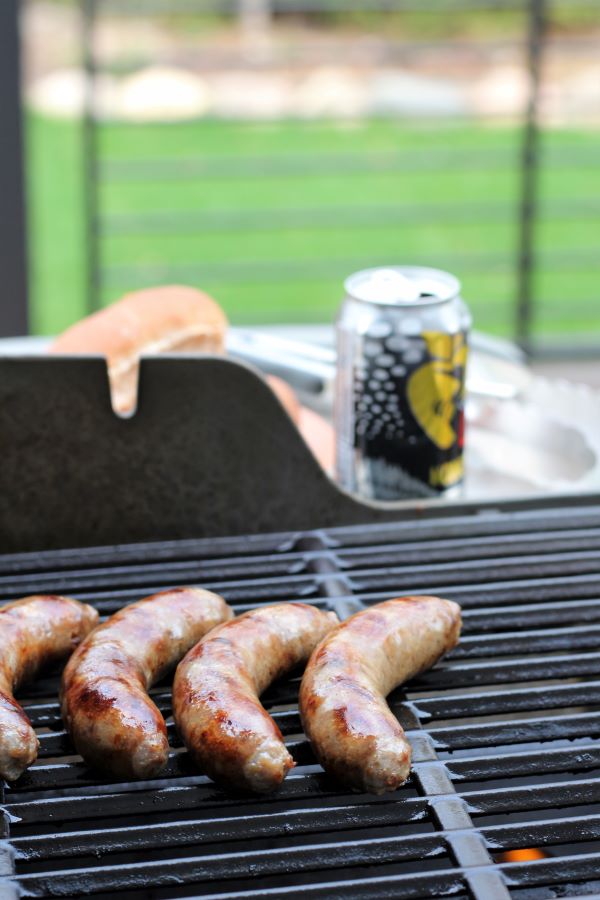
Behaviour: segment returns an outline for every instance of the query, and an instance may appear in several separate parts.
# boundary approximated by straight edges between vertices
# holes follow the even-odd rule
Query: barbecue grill
[[[129,783],[99,776],[78,758],[62,726],[57,699],[59,672],[36,681],[23,703],[40,737],[40,758],[3,796],[0,896],[204,898],[300,897],[323,898],[471,897],[477,900],[530,900],[600,893],[600,496],[524,499],[494,504],[442,505],[420,501],[389,508],[363,504],[342,493],[323,475],[268,390],[243,367],[223,360],[144,360],[141,367],[140,406],[132,420],[118,420],[111,411],[104,363],[100,360],[0,360],[0,602],[38,592],[60,592],[87,601],[107,616],[127,603],[172,585],[197,584],[220,592],[238,613],[264,603],[299,600],[335,610],[341,618],[382,599],[409,593],[435,593],[461,602],[464,614],[464,639],[447,659],[390,699],[413,747],[413,775],[396,794],[379,797],[347,792],[321,771],[302,733],[297,707],[298,676],[272,686],[264,698],[298,764],[276,795],[258,798],[221,789],[194,768],[177,737],[170,716],[170,683],[159,684],[151,693],[166,717],[172,750],[163,778]],[[514,861],[507,853],[533,847],[539,859]]]
[[[79,597],[108,615],[130,601],[171,585],[194,582],[221,592],[238,613],[262,603],[296,599],[336,610],[341,617],[395,594],[434,592],[463,604],[465,637],[448,659],[395,694],[392,705],[407,732],[414,751],[413,775],[396,794],[379,797],[345,792],[320,770],[303,735],[296,705],[298,677],[273,686],[264,698],[298,764],[275,796],[257,798],[220,789],[192,767],[168,719],[172,751],[162,779],[130,783],[99,777],[77,758],[62,727],[57,702],[57,676],[36,682],[24,703],[41,739],[39,762],[4,793],[3,896],[47,896],[248,898],[253,897],[370,898],[455,896],[491,900],[600,894],[600,498],[587,498],[587,503],[530,504],[520,509],[481,507],[467,515],[247,537],[173,541],[1,556],[0,592],[5,599],[51,589]],[[544,856],[536,861],[506,862],[507,850],[535,846]],[[169,716],[170,686],[166,682],[151,692],[163,712]]]

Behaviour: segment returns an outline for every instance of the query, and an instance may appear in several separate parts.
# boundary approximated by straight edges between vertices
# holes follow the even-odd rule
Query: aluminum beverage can
[[[434,496],[459,489],[463,476],[465,374],[471,316],[460,294],[460,283],[453,275],[436,269],[408,266],[367,269],[351,275],[345,282],[346,293],[337,318],[337,362],[335,408],[337,480],[343,488],[362,497],[378,500],[396,500],[414,496]]]

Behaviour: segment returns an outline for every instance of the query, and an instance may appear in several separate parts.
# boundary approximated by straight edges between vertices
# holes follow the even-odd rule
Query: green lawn
[[[101,245],[104,303],[114,299],[126,290],[146,284],[182,281],[204,287],[222,303],[233,323],[330,320],[341,297],[341,279],[358,267],[388,262],[417,262],[447,268],[461,278],[478,327],[508,336],[512,330],[520,139],[518,129],[459,125],[429,127],[382,121],[353,125],[285,122],[265,125],[206,121],[166,126],[104,125],[99,136],[105,175],[100,196],[105,233]],[[543,219],[539,228],[536,328],[543,335],[600,332],[598,219],[600,215],[600,134],[555,130],[544,137],[545,168],[541,180]],[[57,332],[85,312],[84,236],[80,126],[30,116],[28,134],[33,329],[38,333]],[[167,160],[157,172],[147,169],[157,160]]]

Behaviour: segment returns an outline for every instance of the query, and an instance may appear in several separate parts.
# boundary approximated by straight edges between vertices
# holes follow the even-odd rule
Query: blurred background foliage
[[[324,115],[297,115],[287,107],[240,117],[209,107],[196,116],[167,121],[128,121],[122,115],[100,114],[94,130],[98,159],[96,238],[100,257],[98,300],[103,304],[142,284],[181,281],[198,285],[215,295],[235,323],[330,321],[339,302],[343,277],[359,267],[389,263],[419,263],[447,268],[461,278],[478,327],[505,336],[514,334],[524,108],[528,101],[526,70],[527,4],[448,11],[440,0],[440,11],[375,12],[357,10],[272,14],[263,50],[254,55],[235,17],[210,13],[152,16],[152,27],[168,39],[129,41],[145,3],[135,3],[137,17],[110,7],[98,19],[97,82],[108,73],[118,78],[145,66],[178,64],[198,78],[218,78],[230,68],[237,72],[243,94],[244,72],[274,79],[275,87],[331,68],[355,86],[397,73],[407,79],[408,104],[335,115],[335,95]],[[600,72],[590,49],[599,30],[596,3],[553,3],[542,89],[542,125],[533,323],[537,333],[550,338],[599,331],[597,226],[600,213],[599,120],[569,99],[579,83]],[[58,331],[86,312],[88,223],[86,217],[81,118],[53,114],[33,100],[27,118],[33,329],[40,334]],[[461,101],[497,72],[488,116],[483,96],[474,115]],[[66,67],[82,58],[79,31],[64,52]],[[61,0],[62,13],[78,14],[78,3]],[[443,108],[445,84],[454,90],[448,111]],[[43,66],[31,65],[37,82],[47,74]],[[503,72],[509,84],[509,108],[502,92]],[[110,39],[119,28],[124,36],[115,49]],[[46,16],[59,6],[44,2]],[[418,111],[420,89],[427,108]],[[248,101],[257,87],[250,79]]]

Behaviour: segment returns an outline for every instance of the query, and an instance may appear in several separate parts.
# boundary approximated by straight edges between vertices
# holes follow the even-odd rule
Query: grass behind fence
[[[104,176],[100,194],[103,222],[103,302],[109,302],[128,289],[146,284],[182,281],[204,287],[218,298],[234,323],[330,321],[340,300],[342,278],[358,267],[388,262],[415,262],[448,268],[460,277],[479,328],[510,336],[514,320],[520,133],[517,128],[457,124],[429,126],[383,121],[348,124],[283,122],[260,124],[203,121],[165,126],[103,125],[99,133]],[[555,131],[543,137],[546,165],[541,177],[542,222],[539,230],[536,328],[539,334],[563,335],[600,330],[597,236],[600,210],[599,135],[593,132]],[[51,121],[32,115],[28,130],[33,326],[36,333],[54,333],[85,313],[84,231],[80,129],[78,123]]]

